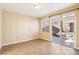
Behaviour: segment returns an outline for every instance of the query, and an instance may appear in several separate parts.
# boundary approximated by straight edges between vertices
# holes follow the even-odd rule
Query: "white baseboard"
[[[31,38],[33,39],[25,40],[14,42],[9,43],[1,45],[4,46],[14,44],[23,42],[32,40],[37,39],[39,38]]]
[[[3,44],[1,45],[4,46],[14,44],[23,42],[32,40],[37,39],[39,38],[32,38],[33,39],[26,40],[18,41],[9,43]],[[51,40],[43,38],[40,38],[41,39],[49,41],[51,41]]]

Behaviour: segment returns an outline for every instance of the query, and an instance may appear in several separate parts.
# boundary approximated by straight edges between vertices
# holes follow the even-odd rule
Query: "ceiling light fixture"
[[[40,8],[40,5],[38,4],[34,4],[33,7],[36,8]]]

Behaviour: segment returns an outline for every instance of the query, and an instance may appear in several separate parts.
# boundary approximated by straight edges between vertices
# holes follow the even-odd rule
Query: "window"
[[[59,15],[54,16],[52,17],[53,21],[60,21],[61,20],[61,16]]]
[[[61,16],[59,15],[55,15],[57,16],[54,16],[50,19],[52,19],[52,26],[54,26],[60,29],[61,23]]]
[[[49,32],[49,23],[48,19],[42,19],[41,22],[41,31],[48,32]]]
[[[74,32],[74,25],[75,15],[74,11],[70,11],[72,12],[69,12],[62,14],[63,28],[63,30],[64,32],[66,28],[67,31],[68,28],[69,32]]]

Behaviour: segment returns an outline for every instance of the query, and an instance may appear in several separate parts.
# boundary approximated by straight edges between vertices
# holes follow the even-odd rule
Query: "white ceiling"
[[[4,9],[2,10],[7,10],[8,11],[20,13],[25,14],[30,16],[39,17],[44,16],[52,12],[53,12],[66,8],[71,6],[75,4],[71,3],[39,3],[40,8],[36,9],[33,7],[34,3],[3,3],[1,4],[0,2],[0,8]]]

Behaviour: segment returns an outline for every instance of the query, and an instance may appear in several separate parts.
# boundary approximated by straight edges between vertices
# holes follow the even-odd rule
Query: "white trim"
[[[74,19],[75,17],[74,24],[74,30],[75,34],[74,32],[75,36],[74,39],[75,44],[74,42],[74,48],[78,48],[75,46],[77,45],[76,41],[77,31],[76,32],[77,26],[77,20],[75,16]]]
[[[50,33],[50,41],[52,41],[52,29],[51,31],[52,27],[52,20],[49,16],[50,26],[49,28],[51,29],[49,29]]]
[[[39,39],[37,38],[32,38],[32,39],[20,41],[14,42],[9,43],[1,45],[4,46],[14,44],[23,42],[32,40]]]

